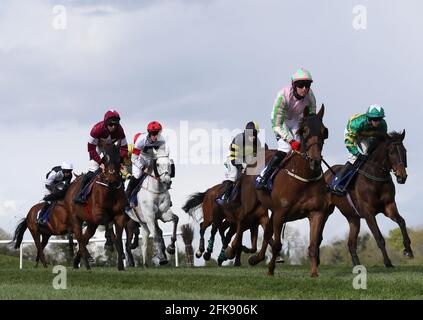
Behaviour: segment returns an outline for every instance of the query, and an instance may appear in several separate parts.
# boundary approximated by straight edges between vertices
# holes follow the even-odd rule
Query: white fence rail
[[[22,240],[22,242],[19,249],[20,253],[19,254],[20,260],[19,265],[19,269],[23,269],[23,246],[26,244],[34,244],[34,240]],[[178,241],[176,241],[175,244],[175,267],[179,267],[178,246]],[[48,241],[49,245],[51,243],[69,243],[69,240],[59,239],[53,239]],[[89,243],[97,243],[106,242],[106,238],[94,238],[89,240]],[[3,244],[11,244],[13,240],[0,240],[0,245]],[[163,238],[170,237],[174,234],[171,233],[163,233]],[[177,232],[177,236],[181,236],[181,232]],[[74,238],[73,242],[77,245],[77,241]],[[125,242],[127,238],[122,238],[122,241]],[[124,261],[126,267],[126,258]]]

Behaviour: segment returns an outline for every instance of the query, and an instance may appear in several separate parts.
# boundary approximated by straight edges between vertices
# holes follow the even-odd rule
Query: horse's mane
[[[391,138],[393,140],[401,140],[402,138],[402,134],[404,134],[396,131],[393,131],[388,133],[389,138]]]

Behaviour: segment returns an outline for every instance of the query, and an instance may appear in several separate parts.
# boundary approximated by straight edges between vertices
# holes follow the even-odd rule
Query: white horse
[[[177,226],[179,219],[177,215],[171,210],[172,203],[169,191],[171,184],[171,179],[174,174],[173,164],[169,157],[168,152],[155,151],[155,159],[145,172],[147,176],[142,183],[141,188],[137,194],[138,206],[127,211],[128,216],[135,221],[139,222],[141,227],[141,247],[143,259],[143,264],[146,265],[147,245],[147,241],[150,234],[152,235],[154,243],[154,255],[152,261],[155,265],[163,265],[168,263],[162,232],[158,225],[158,219],[164,222],[173,221],[173,234],[171,240],[171,244],[167,247],[167,251],[170,255],[175,253],[175,247]]]

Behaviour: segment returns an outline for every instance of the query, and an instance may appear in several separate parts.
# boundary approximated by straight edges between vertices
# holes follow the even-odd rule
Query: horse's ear
[[[406,134],[405,130],[406,129],[404,129],[401,134],[401,141],[403,141],[405,137],[405,132]]]
[[[317,115],[318,115],[320,119],[323,119],[324,114],[325,110],[324,104],[322,104],[321,108],[318,113]]]

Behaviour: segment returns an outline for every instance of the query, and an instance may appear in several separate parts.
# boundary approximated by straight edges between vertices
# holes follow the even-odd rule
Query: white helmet
[[[65,161],[61,164],[61,169],[64,170],[73,170],[73,164],[69,162]]]

